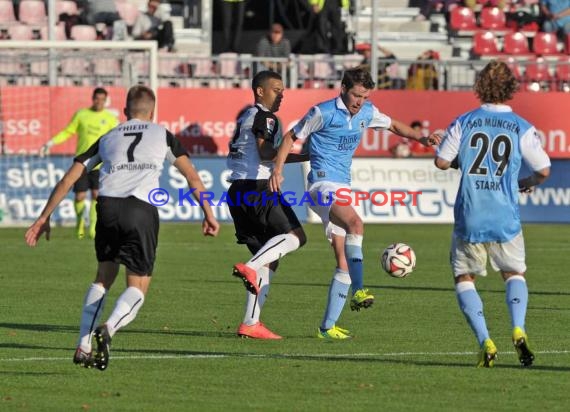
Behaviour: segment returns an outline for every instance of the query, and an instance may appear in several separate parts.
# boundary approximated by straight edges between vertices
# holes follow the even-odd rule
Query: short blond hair
[[[141,115],[150,115],[154,109],[156,101],[156,97],[154,91],[149,87],[142,85],[137,85],[130,88],[127,95],[126,104],[126,109],[130,116]]]

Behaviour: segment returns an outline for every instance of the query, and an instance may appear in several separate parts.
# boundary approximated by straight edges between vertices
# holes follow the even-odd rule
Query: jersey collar
[[[481,107],[486,110],[494,112],[512,112],[512,108],[510,106],[502,104],[496,104],[486,103],[481,105]]]
[[[350,113],[340,96],[338,96],[335,101],[337,109],[343,110],[349,114],[351,114]]]
[[[264,111],[269,112],[271,111],[262,104],[258,102],[259,103],[254,104],[258,107]]]

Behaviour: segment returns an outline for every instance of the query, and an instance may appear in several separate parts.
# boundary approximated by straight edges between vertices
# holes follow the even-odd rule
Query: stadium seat
[[[10,40],[32,40],[34,37],[33,31],[31,27],[21,24],[16,25],[12,25],[7,27],[7,31],[10,38]]]
[[[96,30],[93,26],[87,25],[76,25],[71,28],[70,38],[73,40],[82,41],[92,41],[97,40],[97,34]]]
[[[490,31],[479,31],[474,34],[473,40],[473,53],[479,56],[500,55],[501,53],[499,50],[496,37],[494,33]]]
[[[121,19],[125,21],[125,22],[129,27],[133,26],[140,12],[137,6],[131,3],[127,2],[116,2],[115,4],[117,8],[118,14],[120,15]]]
[[[67,0],[56,0],[55,5],[56,16],[58,19],[61,14],[65,13],[69,15],[77,15],[79,14],[76,2],[75,1]]]
[[[7,51],[3,51],[0,55],[0,86],[11,85],[18,85],[22,83],[22,79],[26,74],[25,69],[18,59],[17,54],[18,52]]]
[[[62,40],[67,40],[66,34],[65,33],[65,29],[63,25],[56,25],[55,27],[54,25],[54,30],[55,40],[64,41]],[[49,39],[48,26],[42,26],[40,29],[40,35],[42,40],[47,40]]]
[[[510,56],[506,56],[500,59],[504,61],[511,70],[516,79],[520,81],[523,81],[522,71],[518,62],[514,57]]]
[[[196,57],[196,60],[190,61],[188,62],[192,69],[191,76],[193,80],[191,83],[192,87],[198,87],[209,86],[212,80],[215,76],[213,69],[213,64],[209,57]]]
[[[450,26],[453,31],[472,31],[477,30],[477,25],[475,17],[473,10],[467,7],[456,7],[451,10],[450,17]]]
[[[552,77],[550,74],[548,64],[543,58],[540,57],[535,60],[529,61],[526,67],[523,84],[523,90],[535,92],[542,91],[550,91]]]
[[[556,34],[540,32],[535,35],[533,42],[533,50],[536,55],[541,56],[545,56],[560,55],[560,52],[558,50],[558,43]]]
[[[11,0],[0,0],[0,26],[9,26],[7,25],[19,24],[15,17],[14,9],[13,4]]]
[[[120,62],[118,58],[112,57],[98,57],[93,60],[93,73],[95,77],[98,84],[103,85],[108,85],[110,86],[118,84],[120,79],[122,75],[122,71]]]
[[[32,25],[40,25],[46,23],[47,17],[44,2],[36,0],[22,0],[19,5],[19,22]]]
[[[226,52],[228,53],[219,53],[218,71],[220,78],[219,87],[224,88],[230,88],[239,84],[240,80],[240,65],[238,55],[237,53]]]
[[[481,11],[479,19],[481,28],[488,30],[498,31],[502,31],[507,30],[506,23],[506,17],[504,11],[497,7],[484,7]]]
[[[529,48],[528,41],[527,37],[523,33],[519,32],[515,32],[511,33],[506,33],[504,39],[503,52],[507,54],[514,55],[531,55]]]
[[[564,56],[560,57],[556,65],[555,73],[555,77],[557,82],[557,90],[559,91],[570,92],[570,56]]]

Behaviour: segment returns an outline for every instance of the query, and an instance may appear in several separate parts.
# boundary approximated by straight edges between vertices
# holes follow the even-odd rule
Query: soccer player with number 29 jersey
[[[79,342],[73,358],[74,363],[88,368],[92,366],[104,371],[108,365],[111,339],[118,330],[134,320],[145,299],[152,275],[158,238],[159,221],[157,208],[149,202],[149,192],[159,186],[159,179],[165,158],[174,165],[186,179],[190,187],[197,189],[192,193],[198,202],[205,189],[201,180],[180,143],[167,129],[152,122],[156,99],[153,91],[146,86],[134,86],[128,92],[125,113],[128,120],[110,131],[83,153],[76,157],[74,163],[54,188],[42,213],[26,232],[25,237],[28,246],[35,246],[43,233],[49,241],[50,227],[50,215],[83,173],[101,163],[99,200],[97,206],[98,217],[95,244],[98,266],[95,282],[90,286],[85,296],[81,319]],[[120,264],[126,266],[127,288],[118,298],[113,311],[107,321],[93,330],[102,314],[105,298],[118,273]],[[219,226],[208,203],[200,204],[205,216],[202,226],[203,234],[207,236],[217,236]],[[92,336],[97,344],[96,352],[92,354]]]
[[[491,61],[480,73],[475,83],[474,90],[481,102],[481,107],[463,114],[451,123],[438,150],[435,162],[439,169],[459,168],[462,173],[454,210],[455,221],[451,247],[451,261],[458,303],[468,322],[475,334],[481,349],[478,363],[478,367],[493,367],[497,354],[496,346],[490,338],[483,312],[483,304],[475,286],[475,276],[485,276],[488,256],[494,270],[500,271],[505,282],[506,300],[512,323],[512,338],[520,363],[524,366],[531,366],[535,356],[529,348],[525,325],[528,291],[524,275],[526,270],[524,242],[520,220],[518,204],[519,192],[527,192],[547,178],[550,172],[550,160],[543,149],[535,128],[524,119],[513,112],[505,102],[511,100],[519,84],[505,62]],[[534,172],[528,177],[518,180],[522,160]]]

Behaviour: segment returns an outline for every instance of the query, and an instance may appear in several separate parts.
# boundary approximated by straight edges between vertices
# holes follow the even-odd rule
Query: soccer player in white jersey
[[[550,161],[542,146],[534,126],[513,112],[505,102],[511,100],[518,88],[518,83],[510,69],[504,62],[492,61],[480,72],[473,89],[483,105],[462,115],[451,123],[438,150],[435,163],[439,169],[459,168],[462,173],[454,210],[455,221],[451,247],[451,261],[458,303],[476,337],[481,349],[478,367],[492,367],[498,351],[490,337],[483,312],[483,304],[475,288],[475,276],[486,276],[487,255],[494,270],[500,271],[505,282],[506,300],[512,323],[512,339],[522,366],[530,366],[535,358],[529,347],[525,326],[528,291],[524,275],[526,270],[524,243],[518,207],[518,191],[527,192],[547,178],[550,172]],[[534,173],[518,181],[520,167],[523,160]]]
[[[74,163],[54,188],[40,216],[25,233],[25,240],[29,246],[35,246],[43,233],[49,241],[50,229],[50,215],[83,173],[102,163],[100,171],[100,188],[97,209],[98,218],[96,231],[95,244],[98,266],[95,280],[86,293],[81,318],[79,342],[73,358],[74,363],[87,367],[94,366],[104,371],[108,364],[111,339],[118,330],[133,321],[142,305],[149,287],[154,266],[159,227],[158,210],[148,201],[149,191],[158,187],[164,160],[168,159],[185,177],[190,187],[196,189],[193,194],[197,200],[205,189],[200,178],[179,141],[165,128],[152,122],[156,99],[153,91],[145,86],[139,85],[131,88],[127,96],[125,114],[128,120],[104,135],[85,152],[76,157]],[[101,315],[106,295],[118,273],[120,263],[126,267],[127,288],[118,298],[113,311],[107,321],[93,330]],[[205,216],[202,226],[203,235],[216,236],[220,227],[207,201],[201,205]],[[91,339],[94,335],[98,350],[93,355]]]
[[[282,135],[280,122],[274,113],[278,111],[283,97],[284,87],[280,74],[270,71],[261,71],[252,79],[252,86],[255,104],[238,117],[235,134],[230,143],[227,164],[232,173],[229,178],[231,185],[228,191],[229,201],[229,209],[233,219],[238,243],[245,244],[254,256],[247,263],[239,263],[234,266],[233,274],[243,280],[247,290],[245,316],[237,331],[238,336],[262,339],[281,339],[279,335],[269,330],[260,320],[260,314],[267,297],[271,279],[276,269],[280,258],[302,246],[306,241],[304,230],[291,207],[281,198],[268,190],[268,179],[271,173],[276,150]],[[288,161],[307,160],[306,156],[290,155]]]
[[[275,162],[275,166],[270,181],[270,188],[275,191],[279,191],[283,179],[282,168],[288,153],[296,139],[305,140],[309,138],[309,153],[311,169],[308,176],[309,190],[315,204],[312,208],[321,218],[328,238],[332,245],[337,264],[329,290],[328,301],[323,320],[318,332],[317,337],[327,339],[345,339],[350,337],[350,332],[336,326],[348,295],[349,289],[352,283],[352,296],[350,304],[352,310],[358,310],[372,306],[375,297],[363,286],[363,261],[362,247],[364,228],[362,220],[351,205],[337,204],[334,200],[337,189],[350,188],[350,170],[354,153],[366,128],[383,128],[403,137],[419,141],[425,145],[435,144],[439,142],[439,136],[425,137],[404,123],[389,117],[367,100],[375,85],[366,67],[356,67],[345,72],[342,79],[340,96],[313,106],[294,128],[285,134]]]

